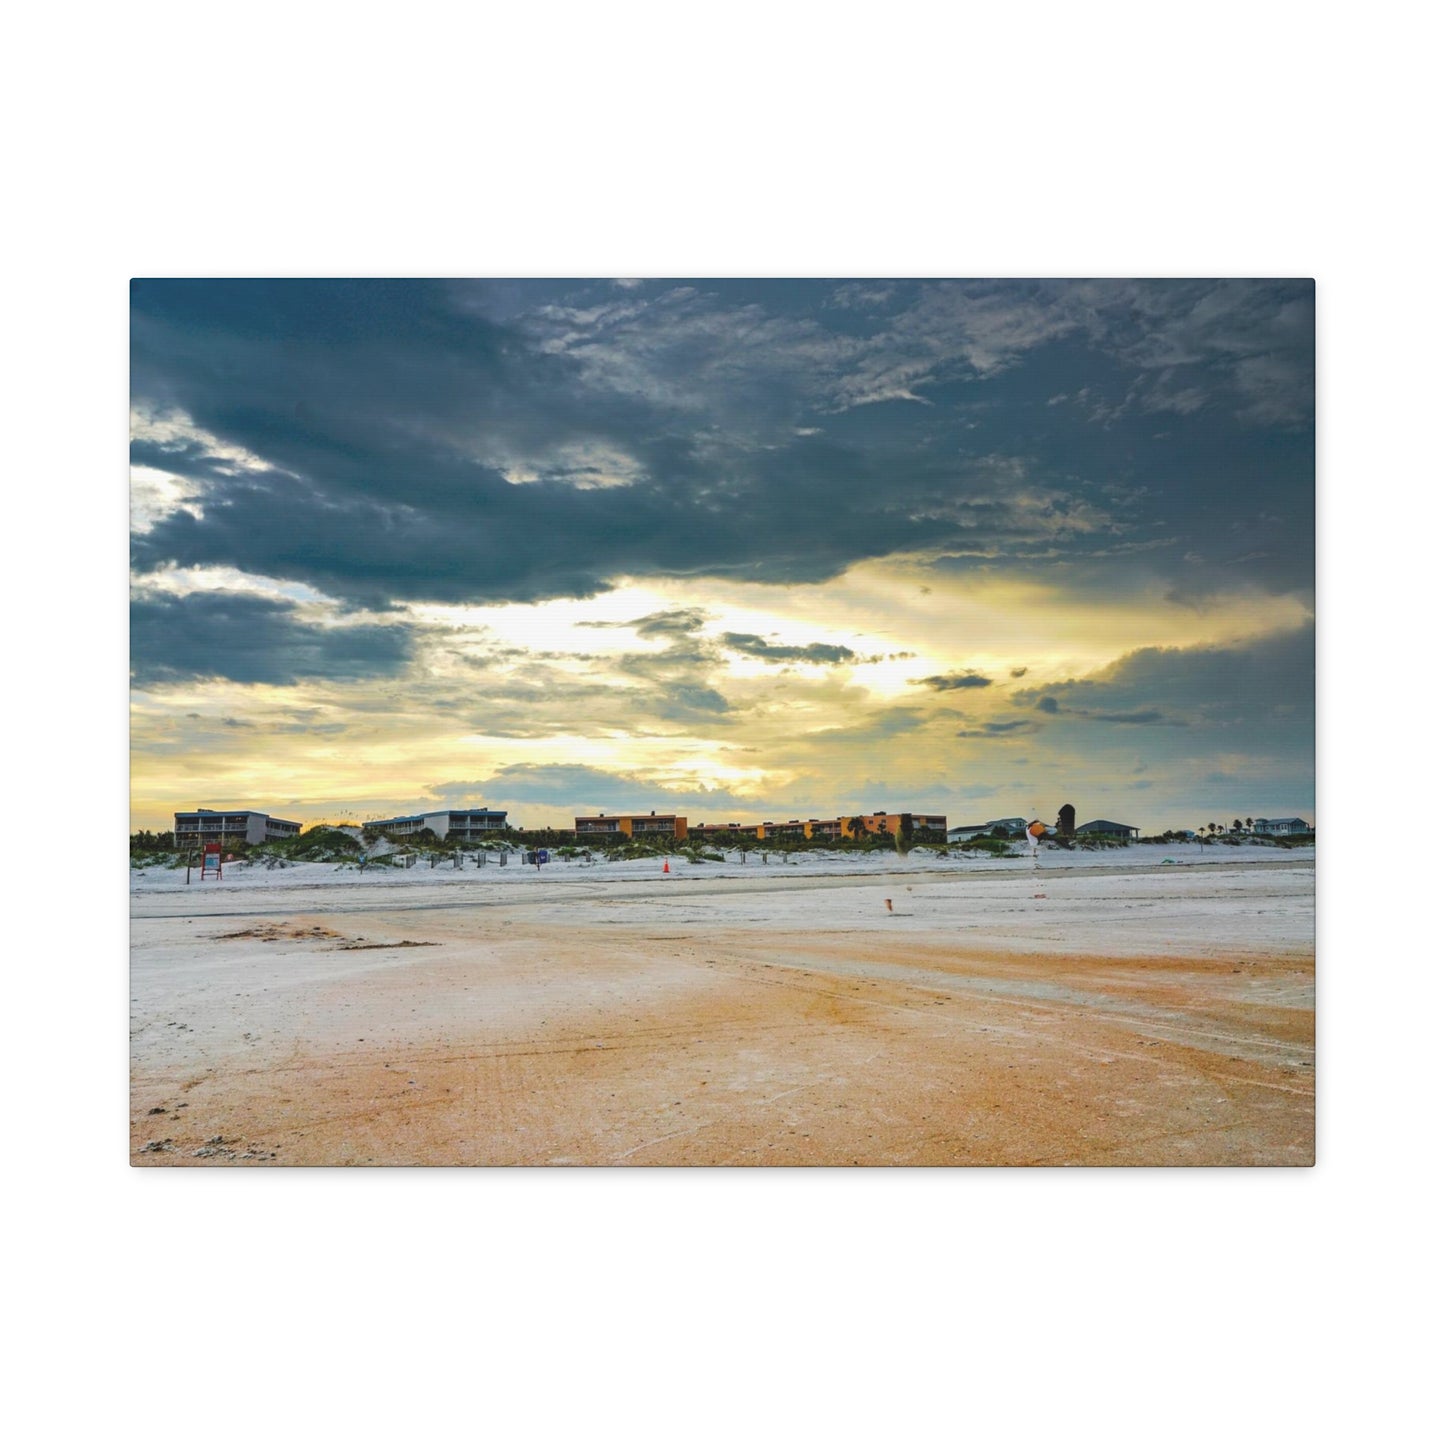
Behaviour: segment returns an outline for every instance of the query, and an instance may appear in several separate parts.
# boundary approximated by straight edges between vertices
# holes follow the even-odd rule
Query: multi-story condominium
[[[837,818],[820,819],[811,817],[806,822],[801,818],[790,818],[785,822],[706,822],[688,830],[694,837],[705,842],[719,842],[724,846],[729,838],[760,838],[764,841],[774,838],[841,838],[841,825]]]
[[[841,835],[848,838],[884,832],[895,835],[910,836],[920,831],[935,832],[947,836],[947,816],[905,812],[897,814],[876,813],[866,815],[840,818]]]
[[[366,828],[402,836],[418,834],[427,828],[439,838],[461,841],[481,839],[507,828],[506,810],[472,809],[451,809],[370,821],[365,824]]]
[[[693,825],[689,830],[690,834],[705,840],[714,840],[724,843],[728,837],[746,836],[750,838],[757,836],[757,825],[732,822],[723,824],[703,824]]]
[[[728,839],[834,839],[855,837],[854,822],[862,823],[856,835],[902,832],[905,838],[923,832],[938,833],[940,842],[948,827],[945,815],[913,813],[887,814],[879,812],[860,819],[844,818],[754,822],[702,823],[689,827],[685,816],[653,813],[645,814],[603,814],[574,817],[575,833],[579,840],[592,839],[603,842],[632,838],[664,836],[679,839],[691,838],[727,847]]]
[[[595,837],[600,841],[615,840],[622,838],[645,838],[668,837],[684,840],[688,835],[687,821],[684,816],[652,812],[646,815],[613,815],[599,814],[594,817],[574,817],[575,831],[578,838]]]
[[[758,838],[766,840],[803,839],[808,836],[808,825],[797,819],[783,822],[766,821],[758,827]]]
[[[720,841],[743,834],[760,839],[829,839],[850,838],[885,832],[896,834],[902,831],[907,837],[920,831],[947,833],[946,816],[903,813],[892,815],[879,812],[870,815],[829,819],[789,820],[785,822],[699,824],[690,831],[700,839]]]
[[[215,810],[199,808],[195,811],[174,813],[174,828],[177,845],[228,840],[255,844],[298,835],[302,824],[272,817],[266,813],[244,809]]]

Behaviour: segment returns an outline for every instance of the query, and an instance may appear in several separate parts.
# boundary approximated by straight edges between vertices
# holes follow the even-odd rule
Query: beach
[[[222,880],[184,883],[184,871],[153,869],[132,873],[130,1155],[138,1166],[430,1165],[811,1166],[1311,1165],[1314,1158],[1314,850],[1175,845],[990,860],[884,853],[691,864],[682,858],[614,863],[350,870],[326,864],[227,870]]]

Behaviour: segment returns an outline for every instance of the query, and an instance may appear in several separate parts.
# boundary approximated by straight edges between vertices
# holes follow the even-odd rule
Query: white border
[[[27,881],[15,913],[11,1160],[18,1168],[19,1401],[85,1427],[134,1416],[152,1435],[425,1437],[448,1425],[718,1438],[912,1435],[925,1427],[1139,1439],[1294,1436],[1318,1424],[1402,1425],[1421,1398],[1409,1301],[1424,1260],[1425,1060],[1435,1057],[1439,962],[1409,939],[1429,884],[1413,825],[1437,807],[1413,679],[1433,669],[1433,450],[1422,446],[1437,317],[1426,46],[1400,31],[1379,65],[1372,20],[1285,7],[1036,6],[999,19],[914,8],[546,9],[529,21],[434,7],[343,14],[263,5],[205,15],[192,7],[26,18],[17,29],[20,78],[5,103],[18,153],[11,269],[13,644],[23,691],[7,710],[22,726],[12,865]],[[1312,275],[1319,279],[1321,410],[1320,1166],[1311,1171],[798,1174],[130,1171],[125,1162],[124,883],[110,861],[125,820],[124,440],[127,279],[132,274],[609,274]],[[100,804],[106,832],[55,846],[44,829],[56,799]]]

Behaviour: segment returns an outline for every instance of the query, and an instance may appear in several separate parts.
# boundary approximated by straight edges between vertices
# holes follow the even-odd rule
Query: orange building
[[[676,839],[685,839],[688,835],[687,819],[680,815],[660,815],[655,812],[645,815],[611,815],[599,814],[594,817],[574,817],[575,831],[579,838],[595,837],[603,841],[610,839],[670,837]]]
[[[691,834],[706,840],[716,840],[744,835],[750,838],[759,836],[758,825],[734,823],[721,824],[697,824],[689,830]]]
[[[878,834],[886,832],[897,837],[901,832],[905,837],[917,831],[935,831],[946,835],[947,823],[945,815],[928,815],[916,813],[887,814],[883,812],[876,812],[871,814],[840,818],[841,836],[848,838],[860,837],[865,834]]]
[[[878,812],[872,814],[830,819],[789,820],[784,822],[701,824],[690,830],[694,836],[707,840],[719,840],[742,834],[764,840],[853,838],[885,832],[896,836],[901,830],[906,837],[921,830],[947,835],[947,816],[916,813],[889,814]]]

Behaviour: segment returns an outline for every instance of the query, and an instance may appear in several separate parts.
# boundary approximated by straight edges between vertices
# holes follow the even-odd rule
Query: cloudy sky
[[[1060,805],[1152,830],[1275,814],[1314,816],[1314,289],[1307,281],[530,281],[506,282],[138,281],[132,285],[132,826],[168,827],[175,808],[244,804],[307,822],[485,802],[524,826],[569,825],[576,811],[678,809],[695,822],[828,816],[876,809],[945,812],[953,823],[1017,814],[1054,819]]]

